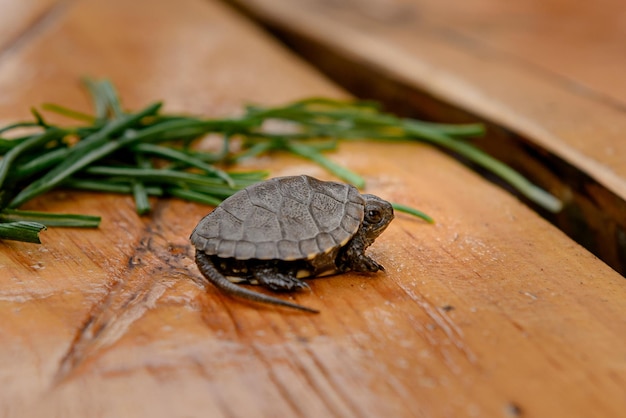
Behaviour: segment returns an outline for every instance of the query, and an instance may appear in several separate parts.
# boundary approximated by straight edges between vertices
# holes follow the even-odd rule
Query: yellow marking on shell
[[[300,269],[302,270],[298,270],[296,274],[296,278],[300,279],[303,278],[312,277],[313,275],[311,271],[304,269]],[[331,275],[335,274],[339,271],[338,270],[333,268],[329,268],[331,269],[325,270],[316,274],[315,277],[322,277]]]
[[[339,247],[342,247],[346,245],[350,240],[354,236],[349,236],[345,238],[339,245]]]
[[[241,277],[233,276],[226,276],[227,279],[232,283],[239,284],[237,283],[247,282],[247,279]]]
[[[315,277],[322,277],[332,275],[337,273],[339,271],[336,269],[331,269],[322,272],[316,275],[318,276]]]
[[[312,253],[307,255],[305,259],[307,260],[311,260],[321,255],[325,255],[330,253],[336,249],[344,246],[352,239],[354,235],[349,235],[342,241],[337,245],[330,246],[320,253]],[[284,260],[288,261],[298,259],[296,258],[285,258]]]
[[[306,258],[307,260],[311,260],[321,255],[327,254],[334,250],[334,249],[338,247],[333,246],[329,248],[328,248],[324,251],[321,253],[315,253],[309,254]],[[344,241],[346,243],[350,240],[348,239]],[[345,244],[342,244],[339,246],[343,246]]]
[[[311,277],[311,273],[309,270],[303,269],[299,269],[296,274],[296,278],[300,279],[301,278]]]
[[[232,276],[226,276],[227,279],[232,283],[237,284],[242,283],[254,285],[259,285],[259,284],[258,280],[253,278],[251,279],[247,279],[242,277]]]

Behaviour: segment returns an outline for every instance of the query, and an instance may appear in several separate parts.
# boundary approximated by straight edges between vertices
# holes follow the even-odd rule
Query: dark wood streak
[[[98,354],[122,338],[133,323],[142,317],[154,304],[181,276],[187,279],[185,260],[188,254],[177,251],[177,255],[171,253],[166,234],[159,225],[159,211],[155,211],[154,220],[146,226],[137,247],[127,262],[128,267],[103,298],[92,307],[82,327],[77,332],[69,348],[61,360],[53,384],[59,384],[81,373],[83,367],[88,367],[88,362],[97,360]]]

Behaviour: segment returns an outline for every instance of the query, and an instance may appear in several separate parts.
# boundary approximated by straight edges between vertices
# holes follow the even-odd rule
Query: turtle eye
[[[382,219],[382,212],[376,209],[370,209],[367,213],[368,222],[375,224],[379,223]]]

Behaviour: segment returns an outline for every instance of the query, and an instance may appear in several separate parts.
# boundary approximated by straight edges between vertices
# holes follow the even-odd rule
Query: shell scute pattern
[[[343,213],[345,204],[338,201],[332,197],[324,194],[316,193],[311,200],[309,208],[313,217],[320,226],[320,229],[325,232],[336,228],[344,215]]]
[[[311,178],[310,182],[315,192],[321,194],[326,195],[333,198],[339,202],[346,202],[351,190],[357,191],[353,187],[340,183],[327,182],[323,182],[319,180]],[[358,192],[355,193],[358,195]]]
[[[196,227],[193,232],[193,236],[200,237],[207,241],[211,239],[219,236],[220,224],[219,222],[200,222]],[[213,210],[210,215],[214,218],[219,218],[224,208],[218,207]],[[205,251],[204,245],[200,245],[201,249]],[[197,246],[203,242],[198,243],[193,243]],[[207,220],[207,217],[203,218]]]
[[[258,243],[268,241],[276,241],[282,239],[282,235],[279,221],[275,213],[262,207],[257,206],[247,219],[244,222],[244,228],[243,239],[253,243]],[[224,234],[225,228],[222,226],[226,219],[222,218],[220,221],[221,226],[220,231],[220,237],[223,239],[233,239],[229,236]]]
[[[235,250],[233,254],[237,254],[237,257],[243,260],[254,258],[256,254],[256,245],[248,241],[237,241]]]
[[[341,228],[348,233],[348,232],[356,230],[359,226],[361,222],[357,219],[351,216],[345,216],[341,219],[340,224]]]
[[[295,200],[306,205],[310,202],[312,191],[311,187],[309,183],[305,177],[300,176],[298,177],[283,178],[280,182],[278,182],[282,195],[290,197]]]
[[[228,198],[196,227],[192,236],[195,245],[207,254],[226,258],[233,257],[242,260],[253,258],[263,260],[273,259],[290,260],[314,257],[346,244],[358,229],[363,219],[364,201],[355,187],[339,183],[325,182],[306,176],[278,178],[254,185]]]
[[[332,235],[326,232],[322,232],[316,236],[317,246],[325,252],[328,252],[339,245],[340,243],[335,240]]]
[[[300,253],[302,257],[309,259],[313,258],[320,253],[324,253],[320,249],[317,244],[316,238],[315,237],[311,238],[305,239],[299,242]]]
[[[277,243],[280,259],[287,260],[292,260],[298,258],[301,253],[298,241],[288,240],[282,240]]]
[[[319,233],[319,229],[312,213],[307,204],[299,202],[289,197],[284,197],[278,217],[281,226],[282,238],[291,241],[298,241],[303,236],[313,236]]]
[[[217,255],[221,257],[228,257],[235,252],[235,249],[237,241],[227,240],[223,240],[219,242],[217,251]]]
[[[246,189],[248,197],[251,203],[256,206],[261,207],[276,214],[282,203],[282,195],[278,186],[275,181],[266,181],[255,185],[252,187]]]
[[[217,254],[217,252],[218,246],[221,240],[220,240],[216,238],[212,238],[210,239],[205,241],[203,251],[207,253],[208,254]]]
[[[237,241],[241,240],[244,236],[244,220],[234,215],[227,211],[222,209],[220,216],[224,219],[219,224],[219,235],[223,237],[228,237],[228,241]]]
[[[250,198],[246,192],[241,192],[233,195],[228,198],[228,203],[229,204],[217,207],[229,213],[239,219],[243,222],[249,217],[254,210],[256,206],[252,204]]]
[[[254,258],[262,260],[269,260],[278,258],[278,254],[277,247],[276,243],[271,241],[266,241],[264,242],[259,242],[255,244],[256,248],[256,253]]]
[[[344,228],[339,227],[329,232],[329,233],[333,238],[334,241],[340,246],[344,245],[346,241],[350,237],[346,238],[347,233],[342,229]]]

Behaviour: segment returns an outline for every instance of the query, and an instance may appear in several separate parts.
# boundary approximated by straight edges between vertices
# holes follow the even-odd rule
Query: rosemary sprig
[[[296,155],[306,158],[314,162],[323,167],[336,176],[359,188],[365,187],[365,180],[357,174],[335,163],[310,146],[295,142],[290,142],[285,145],[286,150],[290,151]]]
[[[40,223],[24,221],[19,221],[15,222],[0,223],[0,238],[7,240],[13,240],[34,243],[41,243],[39,236],[39,232],[46,229],[46,226]]]
[[[8,205],[13,208],[19,207],[27,201],[50,190],[78,171],[84,168],[90,164],[107,156],[133,140],[126,139],[110,140],[115,134],[131,128],[144,117],[155,114],[161,108],[161,103],[156,103],[137,113],[118,118],[103,126],[103,128],[88,136],[73,147],[64,160],[40,178],[30,184],[19,193]]]
[[[279,151],[292,153],[320,165],[336,176],[359,187],[364,187],[366,181],[362,177],[328,158],[323,152],[337,148],[339,140],[375,139],[385,141],[419,140],[450,150],[485,168],[505,180],[531,200],[549,210],[558,211],[561,204],[556,198],[531,183],[518,173],[467,142],[465,138],[484,134],[481,124],[454,125],[433,123],[397,117],[383,112],[375,102],[312,98],[277,107],[248,106],[243,116],[237,118],[211,119],[163,113],[159,101],[137,112],[125,112],[113,84],[105,80],[84,80],[94,105],[94,116],[54,104],[45,104],[42,109],[75,120],[78,126],[63,127],[51,124],[36,110],[32,111],[34,121],[17,122],[0,129],[0,135],[4,136],[18,129],[26,128],[34,133],[12,138],[0,137],[0,235],[0,239],[17,239],[38,243],[38,234],[44,225],[91,227],[97,226],[99,218],[85,215],[53,214],[16,210],[30,200],[57,187],[130,194],[134,197],[137,213],[144,214],[151,210],[149,196],[171,196],[214,206],[237,191],[266,177],[266,172],[226,172],[214,164],[234,164],[246,158]],[[222,135],[224,141],[221,152],[211,153],[197,150],[192,146],[195,140],[209,133]],[[406,212],[430,222],[431,218],[419,211],[400,204],[394,204],[396,210]],[[236,153],[230,150],[231,138],[241,139],[242,150]]]
[[[0,214],[0,222],[27,222],[44,224],[53,227],[70,227],[91,228],[98,227],[100,222],[100,218],[96,216],[82,215],[66,214],[50,213],[35,211],[16,210],[12,209],[5,209]]]
[[[40,146],[44,146],[50,142],[61,138],[64,132],[61,130],[53,128],[46,131],[46,132],[34,135],[26,139],[10,149],[0,161],[0,189],[2,186],[6,179],[12,164],[21,156],[30,149]]]
[[[393,202],[392,205],[395,211],[406,213],[416,217],[420,218],[429,223],[433,224],[435,223],[434,219],[425,213],[412,207],[402,204]]]
[[[248,116],[277,119],[299,124],[298,139],[325,136],[344,139],[417,140],[430,143],[454,152],[486,169],[511,185],[523,195],[548,211],[557,212],[561,210],[562,204],[556,197],[533,184],[519,173],[462,139],[468,137],[484,135],[484,127],[480,124],[453,125],[432,123],[398,117],[380,112],[379,107],[371,102],[356,102],[348,103],[330,99],[314,98],[297,102],[281,108],[264,109],[257,107],[248,107]],[[354,184],[360,184],[358,176],[344,168],[335,166],[322,156],[309,150],[304,151],[296,142],[285,141],[284,148],[312,160],[325,167],[335,175]],[[276,137],[270,134],[264,134],[269,140]],[[254,145],[261,148],[262,141]]]

